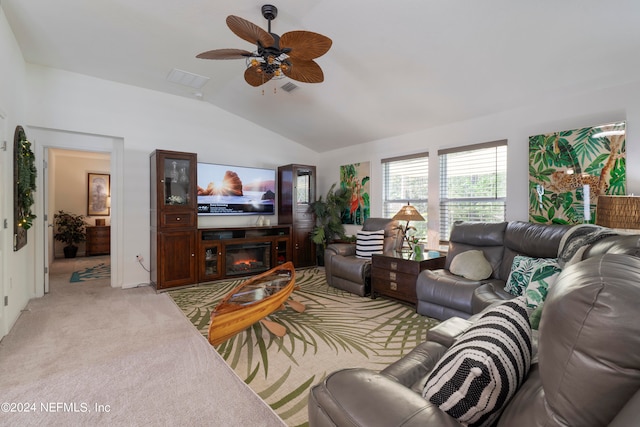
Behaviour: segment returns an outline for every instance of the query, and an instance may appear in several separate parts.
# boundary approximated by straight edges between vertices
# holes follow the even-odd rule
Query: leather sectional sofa
[[[525,347],[530,348],[530,362],[518,386],[494,413],[495,418],[467,425],[495,425],[499,427],[568,426],[635,426],[640,416],[640,323],[637,316],[640,303],[640,235],[627,236],[606,236],[581,248],[550,288],[543,307],[539,330],[529,331],[531,339]],[[517,298],[505,296],[504,300],[499,297],[483,310],[466,318],[452,317],[429,331],[426,340],[401,359],[379,372],[357,368],[345,369],[329,374],[324,381],[311,389],[308,408],[310,426],[461,426],[460,422],[433,401],[422,396],[425,386],[451,358],[457,347],[507,304],[513,305]],[[499,272],[506,252],[515,249],[508,237],[502,255],[494,258],[503,260],[495,264],[494,277],[486,283],[496,286],[504,275]],[[525,234],[532,240],[539,236],[524,224],[504,225],[506,233],[528,230]],[[463,314],[473,310],[473,304],[467,299],[465,309],[457,309]],[[540,233],[550,233],[555,242],[561,230],[545,231]],[[485,284],[481,283],[474,287],[472,295]],[[499,387],[491,392],[504,397]],[[527,245],[531,241],[521,239],[520,244]]]
[[[465,318],[481,311],[495,301],[514,297],[503,290],[515,256],[522,255],[539,258],[555,258],[562,238],[571,226],[537,224],[518,221],[494,223],[474,223],[456,222],[452,227],[444,270],[422,271],[417,280],[416,291],[418,300],[417,313],[442,320],[455,316]],[[493,270],[489,278],[481,280],[468,279],[454,274],[450,271],[451,262],[457,255],[470,250],[481,250]]]

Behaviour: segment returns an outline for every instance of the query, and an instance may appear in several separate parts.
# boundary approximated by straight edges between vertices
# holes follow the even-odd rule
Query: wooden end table
[[[384,296],[415,305],[417,304],[416,284],[417,278],[421,271],[444,268],[446,256],[442,253],[436,256],[425,254],[424,258],[419,260],[414,259],[413,253],[398,252],[384,254],[374,254],[372,257],[372,270],[371,275],[372,279],[371,294],[371,298],[374,299],[379,295]]]

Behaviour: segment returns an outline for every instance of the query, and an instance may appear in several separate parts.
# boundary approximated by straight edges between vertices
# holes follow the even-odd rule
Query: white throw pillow
[[[366,259],[370,259],[373,254],[382,254],[384,246],[384,230],[368,231],[363,231],[361,230],[357,232],[356,251],[356,257]]]
[[[532,335],[525,298],[519,297],[501,304],[489,310],[455,342],[436,364],[428,378],[423,391],[423,397],[466,426],[473,427],[484,427],[492,425],[523,382],[530,368],[532,353]]]
[[[469,250],[456,255],[451,262],[449,270],[454,274],[460,276],[473,280],[483,280],[489,278],[493,272],[492,266],[487,260],[481,250]]]

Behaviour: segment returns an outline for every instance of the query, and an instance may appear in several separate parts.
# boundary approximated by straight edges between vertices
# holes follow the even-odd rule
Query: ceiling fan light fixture
[[[289,61],[287,61],[288,56],[285,54],[281,54],[275,57],[273,54],[261,53],[257,51],[252,53],[250,57],[247,58],[247,68],[253,68],[257,74],[268,76],[272,79],[278,79],[286,77],[284,73],[289,71],[292,67]]]
[[[271,22],[277,15],[277,8],[272,5],[263,5],[262,10],[263,17],[268,20],[268,32],[243,18],[232,15],[227,17],[226,22],[230,30],[239,37],[255,45],[257,49],[252,52],[240,49],[216,49],[204,52],[195,57],[203,59],[245,59],[246,65],[244,76],[246,82],[252,86],[257,87],[273,79],[288,77],[294,80],[309,83],[319,83],[325,80],[321,67],[313,60],[323,55],[330,49],[332,42],[328,37],[313,32],[300,30],[287,32],[280,36],[271,32]]]

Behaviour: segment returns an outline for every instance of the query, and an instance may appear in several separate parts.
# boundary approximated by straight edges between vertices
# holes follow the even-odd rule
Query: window
[[[506,217],[506,178],[507,156],[507,140],[493,142],[439,151],[440,175],[440,232],[441,240],[448,240],[451,227],[454,221],[461,220],[471,222],[497,222],[504,221]]]
[[[383,217],[391,219],[405,204],[410,203],[419,211],[426,220],[428,203],[427,199],[428,191],[428,153],[418,153],[420,154],[384,159],[382,160],[383,172]],[[422,240],[426,240],[427,234],[427,222],[411,222],[417,229],[416,236]]]

